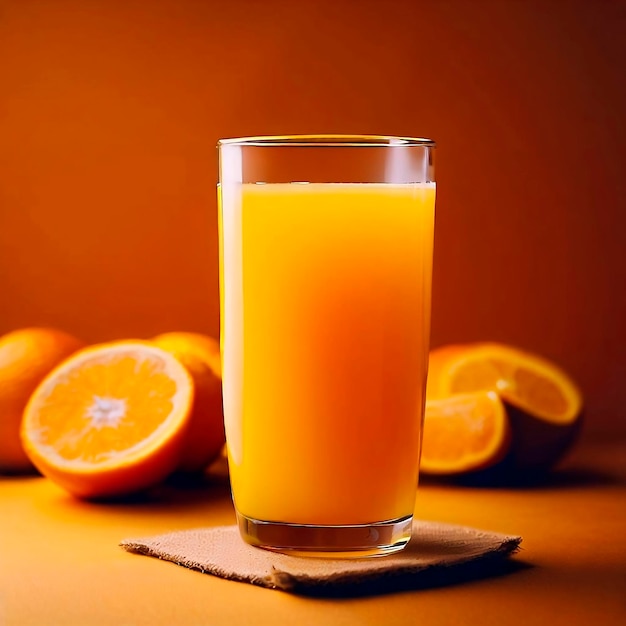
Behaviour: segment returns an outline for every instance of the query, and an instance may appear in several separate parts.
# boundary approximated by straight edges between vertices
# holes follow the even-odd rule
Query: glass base
[[[247,517],[237,512],[238,525],[242,538],[248,543],[254,546],[291,555],[324,558],[357,558],[383,556],[402,550],[407,544],[411,536],[412,516],[377,523],[354,525],[307,525],[262,521]]]

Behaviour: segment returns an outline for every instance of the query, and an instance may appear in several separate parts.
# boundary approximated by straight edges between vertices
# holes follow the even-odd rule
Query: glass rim
[[[421,147],[434,148],[436,144],[433,140],[427,138],[386,135],[333,134],[310,134],[308,135],[275,135],[228,138],[218,140],[217,147],[226,146],[280,147],[386,147],[390,148],[397,147]]]

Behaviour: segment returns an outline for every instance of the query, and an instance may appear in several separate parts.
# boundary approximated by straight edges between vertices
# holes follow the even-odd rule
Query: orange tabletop
[[[127,553],[117,546],[121,539],[162,533],[172,530],[234,523],[225,468],[218,462],[201,485],[166,485],[139,501],[99,504],[74,499],[42,477],[0,478],[0,626],[113,625],[268,625],[283,624],[344,626],[376,624],[491,625],[626,624],[626,442],[582,443],[554,476],[542,486],[506,489],[460,487],[424,481],[420,487],[416,513],[420,518],[456,523],[523,536],[522,550],[513,558],[515,565],[504,574],[454,585],[358,598],[325,599],[304,597],[213,577],[159,560]]]

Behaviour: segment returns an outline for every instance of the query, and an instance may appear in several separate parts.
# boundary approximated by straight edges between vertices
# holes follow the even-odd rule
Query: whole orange
[[[194,381],[195,396],[189,424],[179,464],[177,471],[189,473],[201,472],[220,454],[225,442],[222,397],[221,374],[221,362],[219,342],[210,336],[199,333],[179,331],[160,334],[152,340],[156,345],[172,354],[184,365]]]
[[[83,346],[79,339],[63,331],[51,328],[25,328],[8,333],[0,338],[0,473],[19,473],[33,471],[33,466],[23,449],[19,435],[20,425],[25,407],[32,393],[45,376],[57,365]]]

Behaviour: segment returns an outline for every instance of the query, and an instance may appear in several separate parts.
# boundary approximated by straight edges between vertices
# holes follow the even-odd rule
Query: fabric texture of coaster
[[[404,550],[384,557],[353,559],[333,559],[292,556],[256,548],[244,543],[236,526],[224,526],[178,531],[151,537],[123,540],[120,544],[126,551],[160,558],[204,573],[274,589],[316,595],[330,595],[379,593],[398,589],[430,587],[460,582],[492,574],[495,566],[520,548],[521,537],[489,532],[468,527],[427,521],[414,521],[411,540]]]

